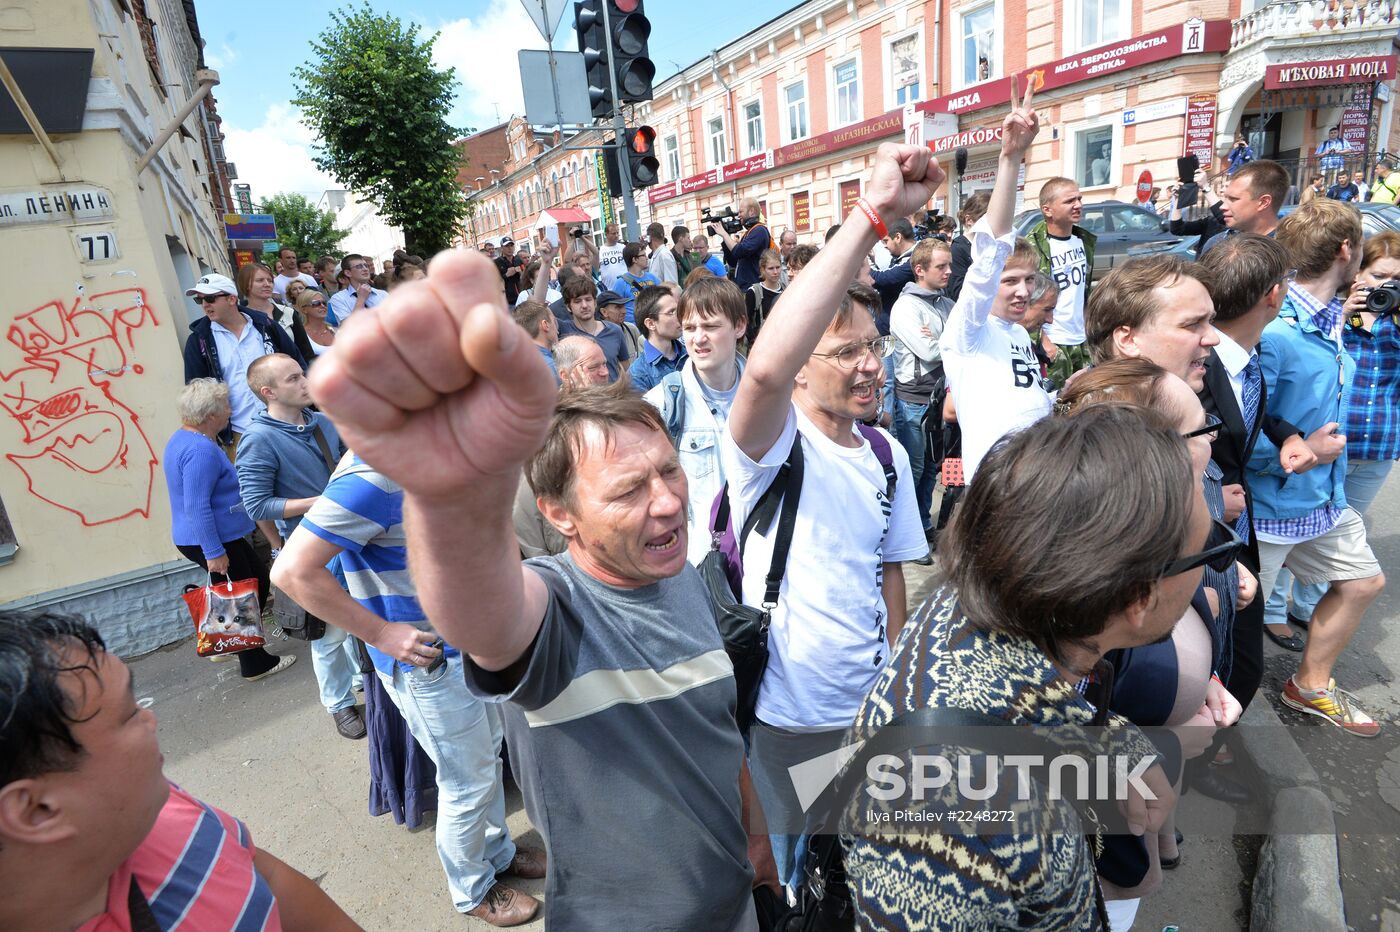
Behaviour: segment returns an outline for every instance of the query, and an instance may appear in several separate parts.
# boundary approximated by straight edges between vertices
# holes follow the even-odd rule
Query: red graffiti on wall
[[[131,288],[75,298],[69,306],[57,299],[16,317],[5,336],[18,350],[23,364],[7,372],[0,359],[0,406],[23,428],[22,451],[5,454],[25,475],[31,495],[76,515],[86,527],[101,525],[138,515],[148,518],[157,459],[136,413],[116,398],[113,388],[119,379],[143,375],[143,366],[133,363],[135,330],[160,325],[141,288]]]

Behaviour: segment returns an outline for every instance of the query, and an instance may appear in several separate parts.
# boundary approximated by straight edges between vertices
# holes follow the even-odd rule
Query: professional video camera
[[[740,218],[732,206],[727,206],[724,210],[717,212],[707,207],[702,210],[702,220],[707,226],[707,235],[715,235],[714,223],[721,225],[725,231],[731,235],[737,234],[747,226]]]
[[[948,242],[951,238],[941,229],[943,225],[943,217],[937,209],[926,211],[921,222],[915,224],[913,228],[915,242],[932,237]]]
[[[1400,306],[1400,282],[1390,281],[1369,291],[1367,299],[1367,311],[1379,315],[1395,315]]]

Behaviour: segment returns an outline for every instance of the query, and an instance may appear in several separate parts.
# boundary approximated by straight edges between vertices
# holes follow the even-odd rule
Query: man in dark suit
[[[1257,577],[1259,570],[1258,544],[1251,521],[1252,505],[1246,464],[1262,431],[1280,448],[1280,462],[1284,469],[1300,474],[1313,466],[1317,458],[1295,426],[1267,414],[1267,386],[1263,384],[1256,350],[1264,328],[1277,314],[1286,294],[1290,260],[1286,249],[1272,239],[1254,234],[1238,234],[1201,257],[1198,268],[1214,302],[1218,344],[1210,350],[1203,388],[1198,394],[1206,411],[1219,417],[1223,427],[1212,445],[1212,458],[1224,475],[1228,519],[1236,519],[1236,532],[1249,544],[1240,561]],[[1264,605],[1269,593],[1261,592],[1235,616],[1231,666],[1224,685],[1246,708],[1262,681],[1263,666]],[[1195,768],[1191,783],[1199,790],[1217,798],[1236,798],[1244,790],[1204,768]],[[1283,648],[1301,652],[1304,644],[1285,624],[1281,632],[1269,631],[1271,638]]]

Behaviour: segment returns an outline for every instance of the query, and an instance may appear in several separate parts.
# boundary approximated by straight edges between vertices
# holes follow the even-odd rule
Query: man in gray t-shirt
[[[511,750],[532,820],[545,840],[549,866],[545,910],[550,927],[611,932],[634,929],[756,932],[748,847],[763,851],[765,838],[747,836],[741,820],[743,746],[735,723],[736,693],[732,671],[699,575],[687,562],[687,481],[658,410],[624,385],[599,386],[557,395],[554,378],[530,339],[501,306],[499,277],[479,254],[440,254],[423,289],[392,294],[376,325],[343,331],[350,348],[322,358],[312,377],[313,394],[360,457],[404,490],[403,521],[415,587],[425,618],[464,655],[464,677],[474,693],[504,702]],[[540,513],[568,542],[568,553],[521,562],[511,518],[523,464]]]
[[[506,697],[505,723],[513,770],[521,784],[529,817],[547,841],[551,870],[545,895],[550,924],[560,929],[746,929],[751,872],[739,812],[739,769],[743,745],[734,723],[735,689],[730,661],[724,651],[698,572],[686,565],[681,574],[637,589],[609,586],[586,574],[567,553],[528,561],[548,588],[548,607],[517,683],[468,662],[465,667],[469,690],[484,698]]]

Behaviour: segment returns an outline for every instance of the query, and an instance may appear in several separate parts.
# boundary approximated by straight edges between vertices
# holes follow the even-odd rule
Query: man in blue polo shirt
[[[538,900],[495,880],[498,873],[511,872],[530,879],[545,876],[544,852],[516,847],[507,830],[498,756],[503,734],[498,710],[467,692],[460,653],[442,640],[424,615],[408,572],[402,488],[356,458],[336,469],[323,493],[288,540],[273,568],[275,583],[310,612],[364,640],[384,689],[402,714],[415,738],[436,765],[439,803],[436,842],[456,910],[502,927],[529,921],[539,909]],[[350,591],[346,593],[325,566],[338,554]]]
[[[649,286],[641,290],[636,299],[636,318],[645,336],[639,354],[632,364],[629,371],[632,387],[640,393],[645,393],[659,383],[667,374],[680,370],[687,357],[686,349],[680,340],[681,328],[677,311],[677,299],[667,287]]]
[[[373,263],[369,257],[357,254],[349,254],[342,259],[342,270],[349,278],[349,286],[329,297],[328,322],[332,325],[342,324],[354,312],[376,306],[387,297],[387,292],[373,287],[371,283],[374,274]]]

